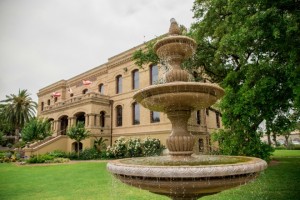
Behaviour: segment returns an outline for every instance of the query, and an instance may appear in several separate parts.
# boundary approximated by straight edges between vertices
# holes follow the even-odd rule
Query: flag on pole
[[[83,84],[83,85],[88,86],[93,83],[91,82],[93,81],[86,80],[82,80]]]
[[[61,95],[61,93],[59,92],[53,92],[52,95],[52,97],[60,97]]]

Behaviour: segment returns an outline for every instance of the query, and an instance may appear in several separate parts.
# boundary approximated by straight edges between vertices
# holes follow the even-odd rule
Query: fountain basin
[[[256,178],[259,173],[267,168],[267,163],[259,158],[235,156],[194,156],[188,157],[179,157],[175,158],[171,156],[166,156],[142,158],[133,158],[117,160],[109,162],[106,168],[119,179],[126,184],[147,190],[151,192],[172,197],[174,199],[178,198],[183,199],[196,199],[203,196],[216,193],[224,190],[244,184]]]
[[[149,109],[154,111],[165,112],[177,110],[190,110],[201,109],[206,108],[213,104],[220,98],[224,95],[224,90],[220,87],[214,84],[207,83],[193,82],[172,82],[159,85],[153,85],[140,90],[134,94],[133,98],[145,107]]]

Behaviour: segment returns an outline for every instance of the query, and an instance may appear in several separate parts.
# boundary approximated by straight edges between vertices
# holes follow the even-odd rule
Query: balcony
[[[103,95],[99,93],[93,92],[88,92],[88,93],[81,95],[76,96],[69,98],[66,100],[59,101],[57,102],[53,105],[49,105],[44,107],[43,111],[41,111],[42,116],[43,115],[61,110],[62,110],[84,104],[91,104],[95,103],[100,104],[98,103],[105,105],[109,105],[109,96]]]

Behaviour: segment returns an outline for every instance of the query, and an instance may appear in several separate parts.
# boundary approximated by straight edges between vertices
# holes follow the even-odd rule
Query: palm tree
[[[25,123],[30,121],[35,115],[37,107],[37,103],[33,101],[26,89],[20,90],[19,88],[19,92],[18,95],[13,94],[7,95],[6,94],[6,99],[1,101],[0,102],[3,103],[1,107],[1,112],[3,115],[5,120],[13,126],[15,130],[15,134],[18,140],[20,130],[24,125]]]

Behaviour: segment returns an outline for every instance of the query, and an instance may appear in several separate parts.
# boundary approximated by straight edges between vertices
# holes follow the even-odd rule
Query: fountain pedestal
[[[189,156],[193,153],[193,149],[195,141],[194,136],[191,135],[188,131],[187,127],[188,119],[190,118],[191,112],[192,111],[186,110],[182,110],[180,111],[173,111],[167,112],[167,116],[168,118],[171,122],[172,126],[172,130],[170,136],[167,138],[166,143],[169,150],[169,154],[173,156]]]

